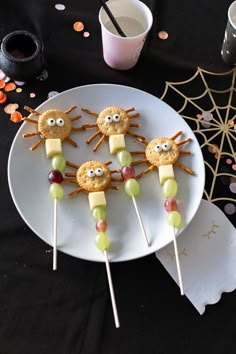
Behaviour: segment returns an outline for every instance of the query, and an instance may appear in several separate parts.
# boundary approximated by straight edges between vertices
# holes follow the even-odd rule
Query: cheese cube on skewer
[[[46,139],[45,144],[46,154],[48,158],[50,158],[57,154],[61,154],[62,152],[62,148],[61,139]]]
[[[90,210],[92,210],[96,207],[101,206],[106,206],[106,202],[105,193],[102,191],[98,191],[100,192],[90,192],[88,195]]]
[[[110,152],[111,154],[115,154],[120,150],[125,149],[125,141],[124,134],[114,134],[116,135],[111,135],[109,138],[109,146]]]
[[[163,185],[166,180],[169,179],[174,179],[174,172],[172,163],[167,165],[162,165],[158,167],[159,176],[160,184]]]

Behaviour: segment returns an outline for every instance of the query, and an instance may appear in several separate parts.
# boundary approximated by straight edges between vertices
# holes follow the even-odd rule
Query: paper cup
[[[127,70],[135,66],[138,60],[147,35],[153,23],[153,17],[149,8],[142,2],[138,0],[108,0],[106,3],[122,30],[125,33],[126,37],[120,36],[116,30],[112,22],[103,7],[99,10],[99,21],[101,25],[103,53],[103,56],[105,61],[111,68],[119,70]]]
[[[224,37],[221,53],[222,58],[226,64],[232,65],[236,65],[236,1],[234,1],[230,6],[228,10],[228,19]]]

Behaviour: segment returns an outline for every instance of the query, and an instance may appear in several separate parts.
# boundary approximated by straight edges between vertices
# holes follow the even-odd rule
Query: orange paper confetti
[[[0,88],[4,88],[5,84],[4,80],[0,80]]]
[[[73,24],[73,29],[78,32],[82,31],[84,28],[84,24],[82,22],[78,21]]]
[[[4,92],[0,91],[0,104],[2,104],[6,102],[7,98],[6,94]]]
[[[10,82],[6,84],[4,88],[5,91],[8,92],[12,91],[16,89],[16,85],[14,83]]]
[[[12,113],[10,117],[10,120],[15,123],[19,123],[22,119],[22,114],[18,111],[16,111]]]

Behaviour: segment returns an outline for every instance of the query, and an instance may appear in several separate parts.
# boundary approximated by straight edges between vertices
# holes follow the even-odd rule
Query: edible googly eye
[[[56,124],[61,127],[64,126],[64,119],[63,118],[59,118],[56,120]]]
[[[169,143],[167,142],[166,142],[162,144],[162,148],[164,151],[168,151],[171,147]]]
[[[154,151],[157,152],[161,152],[162,150],[162,146],[159,144],[158,144],[154,147]]]
[[[87,176],[90,177],[94,177],[95,175],[95,171],[92,169],[91,169],[87,171]]]
[[[103,174],[103,169],[101,168],[97,168],[95,171],[96,176],[102,176]]]
[[[113,117],[113,121],[115,122],[119,122],[120,120],[120,115],[118,114],[114,114]]]
[[[54,118],[48,118],[47,121],[48,126],[53,127],[51,126],[55,126],[56,123]]]
[[[105,119],[106,124],[107,123],[111,123],[112,121],[112,116],[106,116]]]

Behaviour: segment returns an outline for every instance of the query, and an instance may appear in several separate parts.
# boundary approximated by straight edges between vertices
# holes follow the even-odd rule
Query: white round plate
[[[196,174],[192,176],[182,170],[178,167],[174,167],[175,177],[178,182],[178,192],[177,197],[180,211],[184,222],[182,228],[177,231],[177,236],[181,233],[193,218],[199,206],[203,192],[205,176],[203,159],[200,147],[194,134],[182,117],[168,105],[156,97],[140,90],[126,86],[109,84],[96,84],[73,88],[61,93],[48,100],[38,107],[32,107],[41,113],[54,108],[66,110],[72,105],[76,105],[77,109],[69,114],[70,118],[81,113],[82,118],[73,122],[73,126],[78,127],[85,123],[95,123],[97,119],[81,111],[81,107],[85,107],[97,113],[109,106],[119,106],[125,109],[135,106],[135,112],[139,113],[140,117],[132,119],[132,123],[140,123],[140,128],[130,128],[130,130],[144,136],[149,141],[158,136],[172,137],[180,129],[183,133],[177,141],[188,138],[193,138],[190,143],[179,148],[191,149],[192,155],[180,155],[180,162],[194,170]],[[156,251],[171,242],[173,238],[173,228],[167,224],[167,213],[163,207],[164,199],[156,170],[149,173],[139,180],[141,188],[140,194],[136,199],[145,230],[151,245],[148,248],[142,233],[132,200],[126,194],[122,183],[119,191],[111,190],[105,192],[107,201],[107,218],[108,226],[107,233],[110,239],[109,259],[113,262],[126,261],[142,257]],[[22,138],[22,133],[37,131],[37,125],[29,122],[24,122],[15,137],[10,152],[8,166],[8,177],[11,194],[17,209],[23,219],[33,232],[50,245],[52,245],[53,231],[53,201],[48,194],[49,184],[47,178],[49,172],[52,168],[50,159],[46,157],[44,145],[31,153],[30,148],[40,137]],[[79,186],[64,183],[65,197],[58,202],[57,224],[58,228],[58,250],[78,258],[94,261],[104,261],[104,255],[95,247],[94,240],[97,232],[89,208],[87,196],[84,192],[69,198],[67,194]],[[103,162],[112,160],[111,169],[119,168],[118,162],[109,152],[107,141],[95,153],[91,150],[98,140],[93,140],[90,144],[86,144],[86,139],[95,132],[97,128],[90,128],[83,132],[73,132],[70,137],[78,143],[77,149],[66,142],[63,143],[63,153],[67,160],[79,165],[89,160],[99,160]],[[129,151],[143,151],[145,146],[130,136],[126,136],[126,146]],[[137,172],[146,168],[146,164],[140,166]],[[66,172],[76,172],[67,166]],[[138,159],[143,157],[139,154]]]

